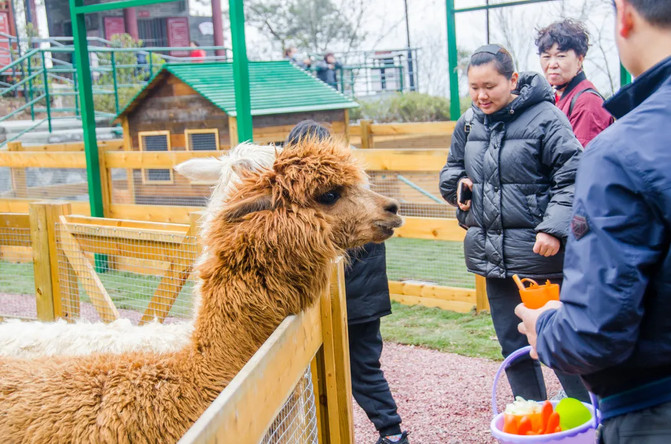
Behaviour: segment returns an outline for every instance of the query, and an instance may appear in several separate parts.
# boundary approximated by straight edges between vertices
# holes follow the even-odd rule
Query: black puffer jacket
[[[582,147],[576,138],[566,117],[554,104],[554,93],[545,79],[536,73],[521,73],[518,83],[517,97],[507,106],[491,115],[486,115],[474,105],[471,130],[467,137],[465,131],[465,114],[457,122],[447,162],[440,175],[440,191],[447,202],[456,206],[457,185],[460,179],[467,176],[474,182],[471,210],[465,214],[457,209],[458,220],[468,229],[464,245],[467,267],[471,272],[491,278],[504,278],[516,273],[526,277],[557,277],[561,275],[564,253],[563,242],[559,254],[546,258],[532,252],[537,232],[544,232],[564,240],[568,232],[574,189],[574,181]]]
[[[350,251],[350,264],[346,270],[345,277],[347,301],[348,324],[357,324],[372,321],[391,313],[391,308],[386,269],[385,244],[368,243],[361,249]]]

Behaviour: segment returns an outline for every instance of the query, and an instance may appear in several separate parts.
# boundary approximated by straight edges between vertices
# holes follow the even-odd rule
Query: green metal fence
[[[37,48],[29,50],[18,57],[14,50],[12,62],[0,68],[0,99],[13,97],[23,99],[23,104],[0,118],[0,122],[16,118],[20,115],[24,115],[35,123],[1,144],[1,146],[46,123],[48,130],[52,131],[53,121],[62,118],[80,117],[79,84],[76,68],[72,62],[74,58],[74,47],[62,45],[49,48]],[[192,60],[187,57],[170,57],[170,51],[189,50],[189,48],[162,47],[140,48],[114,48],[99,46],[91,46],[89,52],[91,60],[91,78],[93,90],[96,117],[111,117],[117,114],[123,107],[165,63],[182,63]],[[230,50],[225,47],[200,47],[206,50],[224,49],[226,56],[207,57],[199,62],[230,61]]]

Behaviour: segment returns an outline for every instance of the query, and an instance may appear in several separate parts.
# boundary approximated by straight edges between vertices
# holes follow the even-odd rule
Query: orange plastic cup
[[[559,284],[552,284],[548,279],[544,285],[540,285],[534,280],[525,278],[521,280],[517,275],[513,275],[513,279],[518,287],[523,304],[528,308],[533,309],[537,309],[543,307],[548,301],[553,300],[559,301],[560,289]],[[529,286],[525,288],[524,282],[530,282]]]

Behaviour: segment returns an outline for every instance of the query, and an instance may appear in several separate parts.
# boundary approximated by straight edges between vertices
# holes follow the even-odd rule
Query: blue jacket
[[[618,120],[590,143],[585,150],[577,174],[571,230],[565,253],[564,278],[561,296],[563,308],[542,313],[537,322],[537,349],[541,361],[553,368],[581,375],[589,389],[600,397],[606,418],[671,401],[671,57],[646,72],[604,104]]]

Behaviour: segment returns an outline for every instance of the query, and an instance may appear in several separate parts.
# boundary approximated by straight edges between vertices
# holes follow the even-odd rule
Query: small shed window
[[[138,133],[141,151],[170,151],[170,131],[148,131]],[[173,183],[173,174],[171,169],[143,169],[142,171],[143,183]]]
[[[187,150],[198,151],[219,150],[219,144],[218,129],[186,129],[185,133],[187,141]]]

